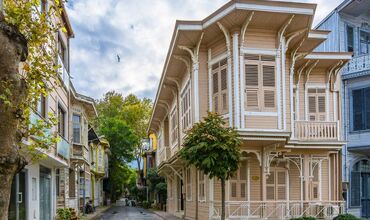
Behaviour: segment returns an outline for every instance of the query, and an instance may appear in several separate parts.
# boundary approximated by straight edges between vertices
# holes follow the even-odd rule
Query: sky
[[[229,1],[227,0],[68,0],[67,9],[70,21],[76,37],[71,40],[71,74],[73,83],[78,92],[96,99],[100,99],[108,91],[114,90],[121,93],[125,96],[131,93],[135,94],[141,98],[146,97],[154,100],[176,19],[181,20],[199,20],[203,19]],[[318,23],[343,0],[300,0],[300,2],[318,3],[314,24]],[[118,55],[120,60],[118,63]]]

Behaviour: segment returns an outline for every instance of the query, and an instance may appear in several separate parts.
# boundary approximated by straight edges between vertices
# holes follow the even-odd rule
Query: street
[[[119,206],[114,206],[102,213],[103,214],[93,219],[96,220],[134,220],[132,219],[139,220],[160,220],[162,219],[155,214],[147,211],[147,210],[140,208],[135,207]]]

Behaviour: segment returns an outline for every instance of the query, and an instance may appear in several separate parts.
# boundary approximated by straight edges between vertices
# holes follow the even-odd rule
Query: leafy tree
[[[188,131],[180,155],[187,163],[187,165],[192,165],[203,172],[211,178],[216,177],[221,180],[222,200],[222,208],[221,219],[225,220],[225,181],[229,179],[238,169],[240,160],[240,146],[241,142],[238,137],[237,131],[233,128],[225,127],[225,123],[221,117],[218,114],[209,112],[207,117],[202,121],[194,125],[192,129]]]
[[[60,83],[57,70],[58,66],[55,60],[57,53],[55,34],[62,24],[57,20],[61,21],[62,2],[56,0],[54,4],[50,5],[49,10],[41,12],[39,8],[41,1],[27,0],[3,0],[5,14],[0,13],[0,133],[0,178],[2,181],[2,187],[0,187],[0,219],[7,219],[11,188],[11,185],[14,175],[26,165],[33,158],[35,152],[35,148],[47,148],[57,140],[54,136],[45,134],[44,129],[49,128],[53,125],[53,120],[46,122],[38,121],[32,124],[30,119],[31,109],[36,107],[37,101],[41,95],[46,96],[49,92],[56,84]],[[29,145],[25,145],[23,140],[27,140],[32,136],[39,136]]]

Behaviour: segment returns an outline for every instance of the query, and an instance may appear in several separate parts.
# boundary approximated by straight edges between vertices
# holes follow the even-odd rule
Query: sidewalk
[[[97,207],[94,213],[84,215],[84,216],[79,215],[81,216],[79,216],[81,220],[89,220],[94,218],[98,216],[103,212],[112,207],[111,205],[109,206],[103,206]]]
[[[182,219],[166,212],[157,210],[149,210],[151,211],[161,218],[165,220],[180,220]]]

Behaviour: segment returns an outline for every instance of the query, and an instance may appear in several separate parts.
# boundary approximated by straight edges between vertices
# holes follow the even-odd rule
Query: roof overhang
[[[148,133],[154,130],[158,127],[158,123],[168,114],[168,106],[158,105],[158,100],[171,100],[173,87],[176,86],[167,78],[181,78],[186,68],[184,63],[174,58],[174,55],[181,56],[188,56],[185,51],[178,48],[179,45],[186,46],[194,49],[203,31],[204,37],[202,41],[202,45],[210,45],[223,38],[223,34],[216,22],[223,23],[226,29],[232,30],[243,25],[252,11],[254,15],[247,29],[264,29],[278,32],[283,25],[294,15],[291,25],[286,29],[286,33],[290,33],[311,27],[316,8],[316,4],[259,0],[232,0],[203,20],[193,21],[176,21],[168,52],[166,58],[154,103],[153,110],[148,129]],[[312,38],[320,38],[323,34],[316,32],[311,32]],[[309,34],[307,33],[294,40],[298,41]]]
[[[346,52],[314,52],[307,55],[302,59],[298,61],[297,62],[296,66],[299,67],[306,64],[307,62],[311,62],[312,63],[317,62],[316,66],[315,64],[315,69],[328,69],[332,67],[340,62],[342,67],[348,62],[352,59],[352,53]]]

